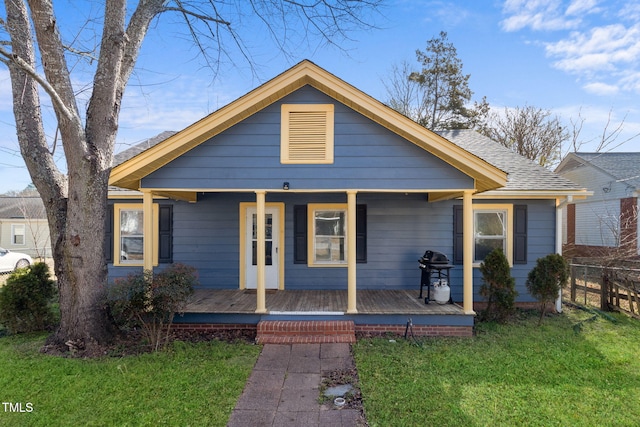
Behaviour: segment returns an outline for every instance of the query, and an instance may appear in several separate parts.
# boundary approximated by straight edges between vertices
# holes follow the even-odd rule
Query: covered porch
[[[228,289],[224,290],[198,289],[183,314],[174,318],[174,327],[197,331],[235,329],[256,330],[259,337],[263,330],[270,328],[290,338],[293,334],[306,340],[312,335],[323,335],[342,334],[350,335],[350,340],[355,339],[355,334],[376,335],[389,333],[399,335],[410,333],[416,336],[451,336],[468,337],[473,335],[475,316],[464,312],[463,308],[457,304],[425,304],[424,299],[418,298],[418,290],[362,290],[358,292],[357,313],[348,313],[348,290],[270,290],[266,292],[266,304],[270,308],[267,313],[256,313],[256,290]]]
[[[347,314],[348,300],[348,290],[275,290],[266,292],[266,304],[269,309],[268,314],[273,315],[324,316],[339,316]],[[363,315],[456,315],[464,314],[463,308],[457,304],[438,304],[434,301],[426,305],[423,298],[418,298],[418,290],[359,290],[357,312]],[[208,289],[197,289],[184,313],[252,314],[256,312],[256,290],[228,289],[224,290]]]

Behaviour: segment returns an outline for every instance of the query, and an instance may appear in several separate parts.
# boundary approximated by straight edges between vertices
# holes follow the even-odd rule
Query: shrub
[[[45,330],[53,326],[55,316],[50,304],[56,293],[55,282],[50,278],[49,267],[44,263],[40,262],[16,271],[9,276],[4,287],[0,288],[0,323],[6,327],[9,333],[20,333]]]
[[[500,322],[504,322],[515,311],[515,298],[517,295],[515,288],[515,280],[511,275],[509,263],[501,249],[496,249],[489,253],[479,267],[483,277],[483,284],[480,289],[480,294],[487,301],[487,305],[481,317],[485,320],[494,320]]]
[[[155,351],[167,340],[175,313],[181,313],[184,309],[198,282],[195,268],[180,263],[171,265],[157,275],[149,271],[130,275],[123,279],[117,279],[107,292],[107,303],[112,316],[120,328],[126,329],[139,327],[150,345]]]
[[[547,304],[554,301],[558,296],[562,288],[566,285],[569,278],[569,271],[567,262],[561,255],[555,254],[551,254],[537,260],[536,265],[529,273],[526,283],[527,288],[530,294],[540,302],[540,318],[538,324],[541,324]]]

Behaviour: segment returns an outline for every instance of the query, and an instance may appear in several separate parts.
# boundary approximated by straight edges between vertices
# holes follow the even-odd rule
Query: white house
[[[571,253],[579,256],[606,255],[622,249],[625,257],[640,255],[640,247],[638,243],[638,194],[640,190],[640,153],[621,153],[617,152],[599,153],[584,153],[578,152],[568,154],[556,169],[556,173],[584,187],[593,192],[593,196],[586,199],[578,200],[568,203],[564,211],[563,219],[566,224],[563,239],[566,246],[565,253]]]

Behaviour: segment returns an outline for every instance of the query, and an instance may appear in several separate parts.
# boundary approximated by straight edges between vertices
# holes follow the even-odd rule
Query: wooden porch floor
[[[404,314],[459,315],[464,313],[461,307],[456,304],[438,304],[433,301],[429,304],[425,304],[423,299],[418,299],[418,291],[404,290],[357,290],[357,306],[358,314]],[[280,290],[266,292],[266,308],[271,313],[311,313],[315,314],[328,313],[345,313],[347,308],[347,290]],[[197,289],[185,311],[187,313],[255,313],[256,305],[256,292],[249,290],[227,290]]]

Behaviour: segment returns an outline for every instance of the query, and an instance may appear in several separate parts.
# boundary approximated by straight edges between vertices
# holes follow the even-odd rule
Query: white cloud
[[[588,92],[596,95],[607,96],[616,95],[619,91],[618,86],[600,82],[592,82],[584,85],[583,88]]]
[[[537,31],[546,30],[561,30],[577,28],[581,21],[581,17],[569,17],[575,15],[577,11],[585,11],[588,5],[595,2],[592,0],[576,0],[570,5],[566,12],[562,10],[562,2],[557,0],[505,0],[503,7],[503,14],[507,17],[501,22],[503,30],[509,32],[521,30],[527,28]]]
[[[599,70],[614,71],[621,65],[625,66],[633,63],[640,58],[640,23],[628,28],[621,24],[616,24],[593,28],[588,33],[578,32],[572,32],[568,38],[554,43],[546,43],[546,51],[549,56],[561,58],[553,64],[558,68],[568,72],[586,74]]]
[[[569,5],[566,10],[565,15],[574,15],[587,14],[594,13],[601,10],[597,7],[600,0],[573,0]]]
[[[619,11],[617,15],[623,20],[628,21],[635,22],[640,20],[640,3],[625,3]]]
[[[625,91],[631,92],[640,93],[640,71],[634,71],[627,71],[624,76],[620,80],[620,84]]]

